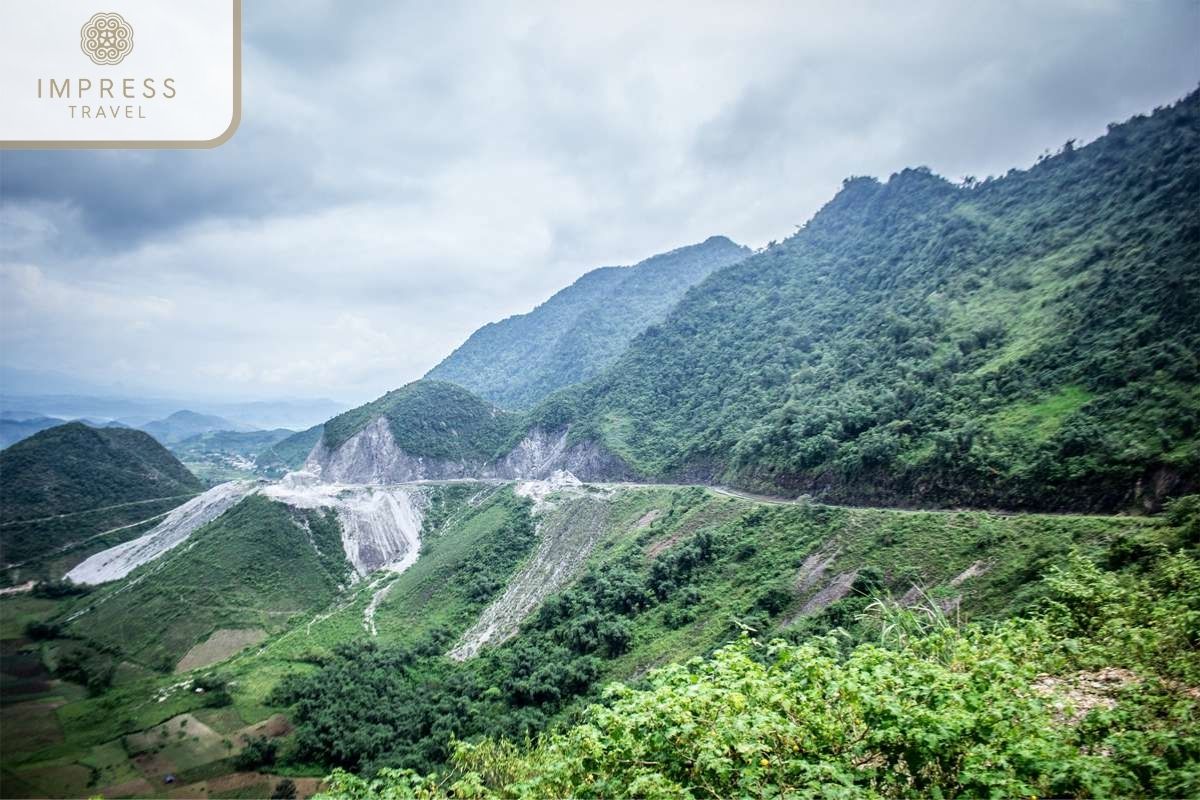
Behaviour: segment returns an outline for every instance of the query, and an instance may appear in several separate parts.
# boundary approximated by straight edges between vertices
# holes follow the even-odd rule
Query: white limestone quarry
[[[214,487],[171,511],[163,521],[141,537],[118,545],[91,556],[66,574],[65,578],[79,584],[98,584],[117,580],[124,577],[138,567],[158,558],[183,542],[197,529],[218,517],[253,491],[257,485],[252,481],[231,481]]]
[[[419,486],[387,487],[324,483],[310,473],[298,472],[287,475],[277,484],[263,486],[251,481],[235,481],[219,485],[175,509],[158,525],[143,536],[93,555],[67,573],[66,578],[80,584],[98,584],[118,580],[142,565],[154,560],[186,541],[194,531],[215,519],[254,492],[293,507],[308,509],[331,509],[337,514],[345,557],[360,577],[380,569],[402,572],[414,563],[419,554],[425,495]]]
[[[492,462],[427,458],[408,454],[395,441],[388,419],[382,416],[374,419],[360,431],[334,449],[319,441],[310,453],[303,469],[329,483],[384,485],[424,480],[474,479],[479,480],[545,480],[557,471],[568,471],[586,480],[629,478],[629,471],[620,461],[593,442],[568,443],[568,430],[550,431],[535,427],[506,455]]]
[[[268,498],[297,508],[314,509],[331,509],[336,512],[340,524],[343,548],[347,558],[360,577],[380,569],[403,572],[417,560],[420,548],[420,532],[427,498],[419,486],[369,486],[339,483],[322,483],[315,474],[302,471],[290,473],[278,483],[264,487],[260,492]]]
[[[533,513],[535,514],[552,506],[550,499],[551,494],[568,490],[579,490],[583,484],[570,472],[563,470],[557,470],[546,480],[520,482],[513,491],[516,495],[529,498],[533,501]]]

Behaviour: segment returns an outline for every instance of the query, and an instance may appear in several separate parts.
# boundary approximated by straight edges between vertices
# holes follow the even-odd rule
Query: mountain
[[[3,562],[10,564],[43,556],[112,528],[144,520],[177,505],[203,486],[178,460],[148,434],[136,430],[116,428],[97,429],[75,421],[44,430],[0,452],[0,533],[3,545]]]
[[[1085,509],[1156,506],[1164,496],[1196,491],[1200,465],[1200,217],[1194,213],[1200,190],[1200,92],[1171,107],[1131,119],[1085,147],[1068,146],[1029,169],[971,185],[954,185],[924,169],[907,169],[884,182],[854,177],[802,230],[783,243],[713,275],[690,291],[664,321],[639,335],[615,365],[590,384],[554,399],[547,412],[572,423],[574,437],[593,438],[642,475],[662,479],[696,478],[774,491],[807,492],[839,502]]]
[[[253,427],[214,415],[202,414],[188,410],[182,410],[173,413],[164,419],[154,421],[137,426],[142,430],[150,434],[163,444],[174,444],[195,435],[212,431],[224,431],[245,432],[254,431]]]
[[[294,431],[283,428],[269,430],[241,431],[219,430],[206,431],[168,445],[170,450],[195,474],[202,479],[213,483],[260,474],[259,463],[260,456],[278,443],[294,435]],[[267,456],[267,462],[273,461],[274,456]]]
[[[139,662],[169,671],[193,650],[192,664],[208,650],[219,652],[223,639],[249,642],[284,629],[302,614],[328,606],[353,574],[343,551],[336,515],[318,510],[292,508],[257,495],[242,500],[215,520],[189,534],[189,547],[178,547],[150,562],[143,570],[154,579],[124,584],[110,595],[98,592],[99,606],[75,623],[76,631],[94,642],[120,648],[123,653]]]
[[[320,440],[309,456],[304,468],[319,475],[324,481],[381,484],[431,479],[436,480],[476,478],[509,480],[549,478],[555,471],[566,470],[583,479],[626,478],[632,475],[617,458],[587,441],[570,442],[566,428],[531,427],[527,415],[502,410],[455,384],[421,379],[327,422]]]
[[[315,445],[321,440],[324,429],[323,423],[292,434],[260,452],[256,457],[256,467],[260,474],[270,477],[280,477],[287,472],[300,469]]]
[[[135,427],[163,418],[182,408],[239,421],[248,426],[265,429],[284,427],[295,430],[306,428],[348,409],[346,404],[323,398],[287,398],[276,400],[242,402],[205,400],[194,398],[167,398],[142,395],[130,396],[98,394],[42,394],[16,391],[4,382],[0,373],[0,414],[12,418],[29,418],[43,416],[64,418],[118,419]],[[21,388],[25,384],[16,384],[14,388]],[[31,413],[25,409],[37,409]]]
[[[63,424],[69,421],[59,418],[42,416],[35,413],[25,415],[9,414],[0,419],[0,449],[22,440],[42,430]],[[75,420],[91,427],[107,428],[114,427],[131,427],[123,423],[113,420],[106,420],[81,419]]]
[[[714,271],[743,260],[751,251],[719,235],[702,242],[657,255],[630,267],[607,267],[593,270],[528,313],[485,325],[424,377],[455,383],[506,409],[528,408],[558,388],[589,379],[615,360],[635,335],[662,319],[687,289]]]
[[[335,771],[326,788],[334,797],[807,796],[1197,796],[1200,743],[1195,624],[1200,611],[1200,496],[1174,497],[1195,486],[1197,429],[1197,278],[1200,103],[1198,96],[1111,129],[1106,137],[995,180],[955,186],[920,168],[880,181],[856,177],[790,240],[707,276],[607,368],[524,411],[509,411],[453,382],[420,380],[261,451],[305,467],[281,480],[222,483],[172,509],[138,512],[132,541],[110,541],[54,582],[0,595],[3,786],[17,796],[153,795],[169,774],[179,796],[270,795],[273,776]],[[1119,509],[1115,515],[962,510],[966,504],[1022,509]],[[754,491],[820,494],[852,505],[754,495]]]
[[[263,429],[282,428],[297,430],[306,429],[348,409],[347,404],[324,398],[297,398],[265,401],[235,402],[207,402],[202,406],[206,412],[238,420],[248,425]]]
[[[784,242],[713,273],[688,291],[663,320],[635,336],[615,363],[591,379],[560,390],[523,415],[506,414],[463,396],[390,415],[391,424],[343,444],[379,417],[387,398],[340,416],[315,457],[348,480],[450,477],[545,477],[556,469],[582,470],[578,477],[718,483],[771,493],[806,493],[840,503],[1081,510],[1158,507],[1164,499],[1200,488],[1200,221],[1191,213],[1200,183],[1200,92],[1170,106],[1120,124],[1086,147],[1067,146],[1027,170],[957,186],[923,168],[903,170],[886,181],[855,177],[801,230]],[[464,408],[489,432],[467,458],[436,438],[442,430],[461,438]],[[492,397],[525,392],[526,373],[510,367],[511,383],[489,378]],[[534,322],[520,318],[481,330],[479,341],[505,342],[502,332]],[[505,463],[518,454],[533,455],[514,470]],[[399,436],[401,426],[433,438]]]
[[[6,418],[0,419],[0,448],[5,448],[38,432],[65,423],[63,419],[33,415],[27,418]]]

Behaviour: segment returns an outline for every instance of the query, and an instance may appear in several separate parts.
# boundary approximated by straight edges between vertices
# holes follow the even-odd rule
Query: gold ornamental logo
[[[96,65],[118,65],[133,49],[133,29],[120,14],[109,12],[103,12],[94,14],[81,28],[81,49]]]

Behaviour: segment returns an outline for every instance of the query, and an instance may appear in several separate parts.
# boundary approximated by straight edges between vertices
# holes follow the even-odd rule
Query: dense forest
[[[1117,126],[1087,147],[1069,143],[1028,170],[955,185],[923,168],[905,170],[885,182],[854,177],[800,232],[691,289],[665,321],[640,335],[614,367],[585,387],[551,399],[536,412],[536,419],[574,423],[576,437],[597,437],[644,475],[730,481],[746,486],[811,493],[837,501],[1079,509],[1155,506],[1162,496],[1194,489],[1200,470],[1200,314],[1200,215],[1200,92]]]
[[[386,418],[398,448],[411,455],[447,459],[489,460],[503,451],[519,433],[521,416],[500,410],[463,388],[448,382],[421,380],[393,391],[370,403],[339,415],[325,423],[322,440],[327,447],[336,448],[376,418]]]

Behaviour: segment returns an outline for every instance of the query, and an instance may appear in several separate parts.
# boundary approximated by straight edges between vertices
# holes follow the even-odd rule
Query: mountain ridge
[[[594,439],[648,478],[686,477],[792,494],[806,492],[836,502],[1089,510],[1160,504],[1164,497],[1195,491],[1200,470],[1200,362],[1200,224],[1189,211],[1200,191],[1200,91],[1172,105],[1112,126],[1106,135],[1083,147],[1067,146],[1030,169],[976,184],[955,185],[923,168],[902,170],[887,181],[855,177],[796,235],[693,286],[663,323],[638,335],[615,365],[588,384],[564,390],[531,416],[568,420],[575,436]]]
[[[625,267],[603,267],[590,271],[530,311],[484,325],[425,375],[425,379],[452,381],[502,407],[517,410],[531,406],[557,388],[586,379],[612,363],[633,336],[662,317],[685,290],[715,270],[744,259],[751,251],[723,236],[713,236],[700,243],[677,248]]]

